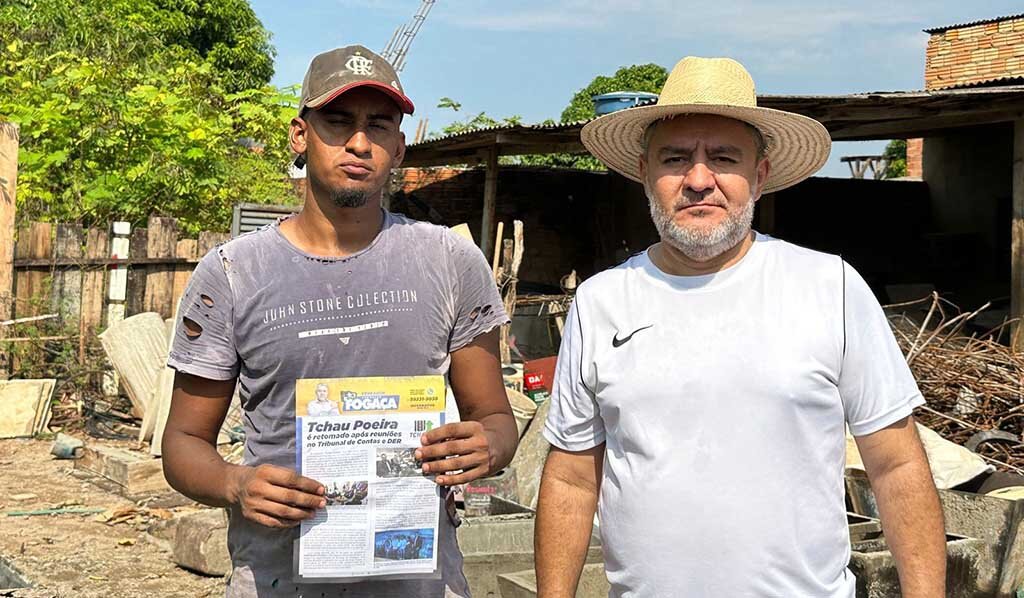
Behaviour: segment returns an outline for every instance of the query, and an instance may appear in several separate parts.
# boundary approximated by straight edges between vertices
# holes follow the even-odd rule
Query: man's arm
[[[464,347],[452,352],[449,379],[463,421],[438,427],[424,434],[421,439],[424,446],[417,450],[416,457],[423,462],[423,473],[442,474],[446,472],[462,470],[458,475],[437,475],[436,483],[447,486],[462,484],[497,472],[511,461],[518,444],[518,432],[502,379],[498,351],[499,329],[480,335]]]
[[[927,459],[912,417],[907,417],[879,431],[855,438],[876,498],[886,539],[896,561],[903,597],[908,598],[945,596],[946,565],[945,536],[942,511]]]
[[[598,501],[605,449],[604,443],[596,447],[578,452],[570,452],[552,446],[544,467],[539,492],[535,533],[535,558],[538,598],[571,598],[575,595],[589,545]]]
[[[206,505],[226,507],[238,504],[245,518],[269,527],[291,527],[308,518],[325,505],[323,486],[288,469],[267,465],[253,467],[234,465],[225,462],[216,449],[216,440],[233,395],[235,380],[224,381],[212,380],[180,372],[176,374],[171,406],[163,438],[163,465],[165,475],[171,486],[186,496]]]

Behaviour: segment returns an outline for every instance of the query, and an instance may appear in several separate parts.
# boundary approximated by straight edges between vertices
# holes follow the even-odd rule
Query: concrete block
[[[950,490],[939,490],[947,534],[978,539],[988,543],[996,556],[994,566],[998,580],[996,596],[1013,596],[1017,589],[1024,587],[1024,500],[1011,501],[986,495]],[[867,479],[862,472],[848,472],[846,480],[847,494],[856,513],[877,518],[877,506],[873,492]]]
[[[998,583],[997,565],[999,557],[992,545],[980,539],[947,536],[947,598],[986,598],[1003,595],[995,593]],[[857,598],[898,598],[901,594],[895,561],[885,542],[884,537],[879,533],[874,537],[853,544],[851,553],[850,568],[857,578]]]
[[[522,438],[511,466],[516,471],[519,499],[518,503],[531,508],[536,508],[541,474],[550,448],[549,444],[542,434],[543,427],[549,411],[550,401],[545,401],[538,409],[533,419]]]
[[[170,493],[174,492],[164,477],[161,460],[147,455],[116,448],[98,445],[84,447],[80,458],[75,461],[74,469],[97,474],[115,483],[122,494],[131,497],[147,495]]]
[[[173,561],[182,567],[211,576],[225,576],[233,570],[227,544],[227,529],[228,525],[226,512],[220,509],[195,512],[181,517],[175,527],[172,555]]]
[[[459,544],[464,557],[464,571],[474,598],[494,598],[499,596],[497,576],[534,568],[533,542],[534,530],[534,520],[531,514],[515,514],[472,518],[466,519],[457,531]],[[591,537],[591,545],[587,557],[587,562],[601,564],[602,560],[599,537],[595,534]]]
[[[531,569],[518,572],[500,575],[498,578],[501,598],[535,598],[537,594],[535,571]],[[583,569],[579,585],[577,589],[576,598],[606,598],[609,594],[610,586],[606,578],[603,565],[599,564],[586,564]]]

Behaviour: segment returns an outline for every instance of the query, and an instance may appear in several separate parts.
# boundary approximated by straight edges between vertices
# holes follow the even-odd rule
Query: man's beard
[[[684,227],[677,225],[674,220],[675,209],[666,213],[645,181],[644,187],[649,203],[651,218],[663,241],[675,248],[694,261],[703,262],[714,258],[737,246],[751,231],[755,203],[753,195],[740,212],[734,212],[726,207],[727,215],[724,221],[710,228],[696,226]],[[690,202],[675,205],[676,209],[683,207]]]
[[[349,189],[340,188],[331,190],[329,196],[331,200],[337,207],[346,208],[356,208],[364,206],[367,202],[369,195],[366,191],[362,191]]]

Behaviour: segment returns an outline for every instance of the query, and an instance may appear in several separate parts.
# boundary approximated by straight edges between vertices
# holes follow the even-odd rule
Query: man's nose
[[[714,189],[716,185],[714,174],[703,161],[697,161],[691,168],[686,177],[685,182],[686,188],[695,193],[702,193]]]
[[[371,151],[371,144],[364,130],[360,128],[353,133],[346,143],[346,149],[354,154],[363,156],[365,155],[369,155]]]

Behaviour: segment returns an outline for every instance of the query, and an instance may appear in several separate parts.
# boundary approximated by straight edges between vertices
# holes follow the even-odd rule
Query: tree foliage
[[[51,0],[15,0],[0,7],[0,115],[22,126],[19,162],[19,218],[28,219],[79,220],[91,225],[119,218],[141,224],[151,213],[177,217],[188,230],[225,227],[230,220],[230,206],[239,201],[282,201],[291,196],[287,179],[287,124],[296,103],[293,90],[278,90],[266,85],[273,73],[268,35],[245,0],[85,0],[76,4]]]
[[[903,177],[907,175],[907,144],[906,140],[898,139],[889,142],[883,152],[883,156],[886,160],[886,166],[883,178],[889,179]]]
[[[561,114],[561,122],[565,123],[591,119],[596,116],[592,99],[596,95],[621,91],[635,91],[659,94],[667,79],[668,73],[666,69],[658,65],[648,64],[627,66],[619,68],[612,76],[598,76],[587,86],[575,94],[567,107]]]

